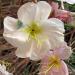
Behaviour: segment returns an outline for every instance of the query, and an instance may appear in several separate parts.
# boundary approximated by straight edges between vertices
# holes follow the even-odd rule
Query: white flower
[[[6,40],[11,44],[16,47],[17,47],[16,54],[19,57],[24,58],[28,57],[33,60],[37,60],[41,59],[44,54],[51,49],[54,49],[58,47],[63,43],[64,43],[64,34],[63,34],[65,30],[64,31],[64,26],[63,22],[58,19],[54,18],[48,19],[49,16],[51,12],[51,7],[47,2],[43,1],[39,1],[39,2],[35,4],[36,3],[31,2],[27,3],[20,7],[20,9],[18,11],[17,16],[18,14],[18,19],[13,19],[15,18],[9,17],[9,16],[4,19],[4,34],[3,34]]]
[[[70,4],[75,4],[75,0],[59,0],[57,1],[62,1],[66,2]]]
[[[6,72],[6,68],[5,65],[1,65],[0,63],[0,75],[13,75],[13,74],[8,72],[7,70]]]

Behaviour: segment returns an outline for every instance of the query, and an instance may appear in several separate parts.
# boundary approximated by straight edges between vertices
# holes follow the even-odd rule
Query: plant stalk
[[[32,2],[37,3],[37,0],[32,0]]]

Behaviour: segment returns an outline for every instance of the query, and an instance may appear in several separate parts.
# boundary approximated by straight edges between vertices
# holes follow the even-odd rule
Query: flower
[[[58,19],[54,18],[52,18],[48,19],[49,14],[50,16],[51,11],[51,7],[47,2],[43,1],[39,1],[38,3],[29,2],[20,7],[17,14],[18,14],[18,19],[13,18],[8,16],[4,19],[4,34],[3,34],[5,39],[11,44],[16,47],[17,47],[16,53],[16,57],[17,56],[21,58],[25,58],[28,57],[32,60],[38,60],[42,58],[45,53],[51,49],[54,49],[58,47],[63,43],[64,43],[64,34],[63,34],[65,30],[64,31],[64,26],[63,22]]]
[[[62,45],[62,46],[58,48],[53,51],[49,51],[42,60],[41,64],[41,68],[39,74],[40,75],[61,75],[59,74],[64,75],[70,75],[68,74],[68,70],[67,66],[63,60],[68,59],[70,57],[71,53],[72,53],[71,48],[66,45]]]
[[[75,0],[57,0],[60,1],[66,2],[70,4],[75,4]]]
[[[63,22],[70,23],[72,21],[72,17],[69,11],[64,10],[60,10],[60,8],[57,13],[56,12],[55,17],[63,21]]]
[[[64,22],[66,23],[70,23],[72,20],[73,19],[69,11],[65,10],[63,10],[59,9],[59,7],[58,3],[54,2],[52,2],[51,5],[53,9],[53,15],[52,16],[59,19]]]
[[[6,68],[5,65],[1,65],[0,63],[0,75],[13,75],[13,74],[8,72],[7,70],[6,72]]]

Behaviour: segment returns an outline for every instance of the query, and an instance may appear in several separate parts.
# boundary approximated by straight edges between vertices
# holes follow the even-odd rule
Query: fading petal
[[[54,50],[54,54],[58,55],[60,58],[64,60],[65,59],[67,59],[71,56],[72,52],[71,47],[67,46],[67,44],[66,43],[62,43],[64,44],[60,44],[62,45],[58,48]]]
[[[19,9],[17,14],[18,14],[18,17],[20,21],[22,21],[24,25],[30,23],[31,21],[35,20],[35,17],[36,19],[38,18],[38,8],[37,5],[34,3],[33,2],[29,2],[23,5]],[[36,17],[37,17],[37,18]]]
[[[15,55],[16,53],[16,57],[17,56],[21,58],[25,58],[29,57],[30,49],[31,51],[32,42],[30,41],[25,41],[27,42],[20,43],[20,45],[16,51]]]
[[[38,9],[39,7],[40,16],[40,20],[43,20],[48,19],[49,16],[51,12],[51,8],[52,9],[50,5],[45,1],[40,1],[37,3]]]
[[[28,38],[28,36],[21,32],[12,32],[14,33],[6,34],[4,33],[3,35],[4,37],[7,41],[8,42],[15,47],[19,47],[21,45],[19,44],[25,42]]]
[[[13,31],[17,30],[17,22],[18,20],[14,18],[8,16],[4,18],[4,33],[11,33]]]
[[[64,31],[64,26],[63,22],[55,18],[51,18],[53,19],[50,19],[46,21],[41,24],[44,30],[45,35],[48,36],[49,41],[51,45],[51,48],[49,49],[54,49],[60,46],[60,44],[64,43],[64,34],[63,34],[65,30]]]

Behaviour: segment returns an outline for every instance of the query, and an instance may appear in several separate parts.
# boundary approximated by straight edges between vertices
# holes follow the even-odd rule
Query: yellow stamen
[[[60,61],[61,61],[59,57],[54,55],[55,56],[51,56],[49,59],[50,63],[49,62],[49,66],[52,64],[54,64],[56,68],[59,68],[60,66]]]
[[[28,34],[30,40],[31,39],[35,40],[39,43],[37,44],[41,44],[42,39],[41,41],[38,37],[43,31],[43,27],[42,29],[41,25],[39,25],[39,23],[32,21],[34,22],[32,22],[28,25],[26,25],[28,26],[23,28],[20,30]]]
[[[22,31],[27,33],[28,35],[29,33],[29,37],[33,39],[36,39],[39,34],[42,33],[42,28],[39,24],[35,22],[31,22],[28,26],[27,24],[27,27],[23,28]]]
[[[54,67],[58,69],[59,69],[61,65],[61,61],[59,57],[57,56],[53,56],[49,57],[49,62],[46,68],[48,68],[43,72],[40,73],[45,73],[45,75],[47,75],[47,74],[50,70],[50,69]]]

